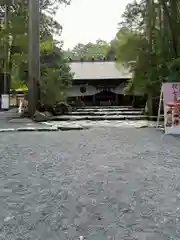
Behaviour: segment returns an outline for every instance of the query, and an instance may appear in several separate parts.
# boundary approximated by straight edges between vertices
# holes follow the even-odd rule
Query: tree
[[[64,58],[62,54],[53,53],[49,53],[49,58],[51,59],[52,67],[48,64],[49,66],[44,67],[42,74],[40,87],[41,91],[40,95],[41,105],[45,107],[45,109],[49,110],[50,109],[57,104],[61,102],[66,102],[67,98],[66,92],[68,87],[71,85],[71,82],[73,75],[71,74],[69,65],[64,61]],[[54,65],[52,60],[54,60],[55,64]]]
[[[75,60],[79,60],[82,58],[85,60],[90,60],[93,58],[97,60],[103,59],[104,57],[108,57],[108,53],[110,48],[110,44],[103,40],[99,39],[95,42],[97,43],[90,43],[86,44],[78,43],[72,50],[68,49],[69,50],[65,51],[65,55],[74,59]]]
[[[11,39],[9,47],[9,53],[10,51],[9,60],[9,67],[10,75],[14,78],[14,82],[16,77],[18,82],[17,68],[27,65],[28,41],[28,1],[22,0],[14,0],[15,4],[10,7],[9,25],[9,29],[4,29],[4,25],[1,21],[0,28],[0,39],[4,41],[0,41],[0,48],[3,48],[4,42],[6,38],[5,36],[9,33]],[[54,0],[56,1],[48,0],[41,0],[40,3],[41,14],[40,19],[40,35],[41,43],[47,40],[56,34],[61,34],[62,28],[58,22],[54,20],[54,15],[58,9],[61,4],[70,4],[70,1],[66,0]],[[4,11],[4,0],[0,0],[0,9],[3,14]],[[3,60],[1,63],[0,69],[3,69]],[[16,72],[15,76],[12,75]]]
[[[133,77],[129,83],[126,91],[140,91],[144,94],[147,94],[148,98],[149,114],[152,114],[152,101],[153,97],[159,95],[161,82],[165,78],[172,74],[175,78],[180,74],[180,62],[179,58],[180,50],[179,44],[180,30],[179,25],[180,16],[179,12],[180,4],[180,0],[160,0],[156,1],[152,0],[141,0],[138,4],[135,0],[133,4],[128,4],[123,15],[123,20],[120,24],[120,30],[115,39],[111,43],[111,47],[116,52],[119,61],[122,61],[131,66],[133,73]]]
[[[40,61],[41,65],[40,69],[41,69],[40,93],[40,108],[41,108],[52,111],[52,109],[57,103],[62,102],[66,102],[67,98],[66,92],[68,87],[71,86],[73,75],[69,66],[66,61],[64,56],[62,52],[55,44],[52,39],[48,40],[48,41],[41,43],[40,49],[41,51]],[[21,78],[20,85],[27,84],[28,66],[27,62],[22,62],[22,63],[19,69],[20,72],[19,75]]]

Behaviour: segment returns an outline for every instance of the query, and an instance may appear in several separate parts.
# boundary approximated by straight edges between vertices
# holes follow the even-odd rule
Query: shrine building
[[[74,73],[73,82],[72,86],[68,89],[68,96],[69,102],[80,101],[84,102],[85,105],[91,106],[110,105],[118,106],[132,105],[132,101],[136,97],[132,95],[124,95],[124,89],[126,86],[129,79],[130,81],[132,74],[127,67],[114,61],[100,60],[96,60],[92,59],[91,61],[70,61],[70,65],[72,73]]]

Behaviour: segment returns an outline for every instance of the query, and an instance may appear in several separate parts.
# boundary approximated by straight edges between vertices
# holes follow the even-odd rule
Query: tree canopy
[[[122,17],[122,21],[119,25],[119,30],[115,38],[111,43],[111,47],[116,53],[118,61],[123,62],[129,65],[133,72],[133,77],[129,83],[126,92],[135,92],[137,91],[148,95],[148,101],[150,112],[152,112],[152,97],[159,95],[161,83],[166,78],[177,81],[180,73],[180,43],[179,45],[180,37],[180,0],[142,0],[140,1],[135,1],[132,3],[127,5]]]
[[[60,35],[62,31],[62,26],[53,18],[61,4],[70,4],[70,0],[40,0],[40,40],[41,62],[41,84],[43,89],[45,89],[44,81],[47,82],[47,80],[52,81],[58,80],[59,84],[54,85],[58,96],[59,87],[61,90],[63,85],[63,91],[65,87],[68,87],[72,78],[72,75],[69,68],[66,63],[65,58],[62,52],[59,47],[59,42],[55,41],[54,38],[55,35]],[[23,86],[27,84],[28,64],[28,0],[14,0],[14,4],[10,6],[9,17],[9,26],[7,30],[4,26],[4,22],[1,20],[0,27],[0,48],[1,52],[0,71],[3,72],[3,67],[4,57],[3,52],[4,44],[6,44],[7,38],[7,33],[9,36],[9,56],[8,60],[9,64],[9,68],[8,71],[11,77],[11,87],[15,88]],[[4,10],[4,4],[3,0],[0,0],[0,10],[3,16]],[[45,60],[46,57],[50,63]],[[66,76],[66,82],[63,76]],[[49,92],[54,90],[50,89],[49,88]],[[46,87],[46,94],[48,90]],[[61,69],[61,72],[58,70]],[[50,85],[53,87],[53,84]]]
[[[75,60],[79,60],[82,58],[85,60],[89,60],[93,58],[97,60],[101,60],[104,58],[112,58],[114,57],[112,53],[110,51],[111,48],[109,43],[103,40],[99,39],[95,42],[97,43],[92,43],[90,42],[87,44],[78,43],[73,49],[69,49],[65,51],[66,58],[67,57],[69,57]]]
[[[125,10],[122,16],[122,20],[119,24],[119,29],[114,39],[109,43],[102,40],[84,45],[80,43],[71,50],[66,51],[66,55],[68,55],[74,59],[80,59],[82,56],[85,60],[90,58],[102,59],[102,57],[106,57],[110,59],[116,57],[118,61],[128,65],[131,69],[133,73],[133,77],[129,82],[126,92],[133,93],[139,92],[142,94],[148,95],[149,104],[153,97],[159,95],[161,83],[165,79],[177,80],[179,76],[180,66],[180,10],[180,0],[144,0],[136,1],[135,1],[127,5]]]

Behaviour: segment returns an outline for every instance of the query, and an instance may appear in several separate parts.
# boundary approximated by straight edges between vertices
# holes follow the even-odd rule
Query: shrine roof
[[[117,63],[118,62],[112,61],[78,61],[74,62],[70,62],[71,71],[74,73],[74,79],[80,80],[84,80],[88,79],[92,80],[103,79],[129,79],[132,77],[132,73],[130,71],[125,65]]]

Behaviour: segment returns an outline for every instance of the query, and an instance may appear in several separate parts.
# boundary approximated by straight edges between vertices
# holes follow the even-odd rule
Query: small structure
[[[70,65],[71,69],[74,74],[74,77],[72,87],[68,91],[69,103],[76,102],[77,104],[94,105],[131,105],[134,98],[134,96],[124,95],[124,88],[126,87],[128,79],[131,79],[132,75],[128,68],[123,65],[118,63],[114,61],[109,61],[104,59],[100,60],[96,60],[92,59],[91,61],[83,61],[82,59],[79,61],[70,61]]]
[[[13,106],[19,107],[20,105],[21,102],[23,106],[27,105],[27,101],[25,99],[25,95],[27,95],[28,89],[18,89],[14,90],[11,90],[10,93],[10,105]]]

